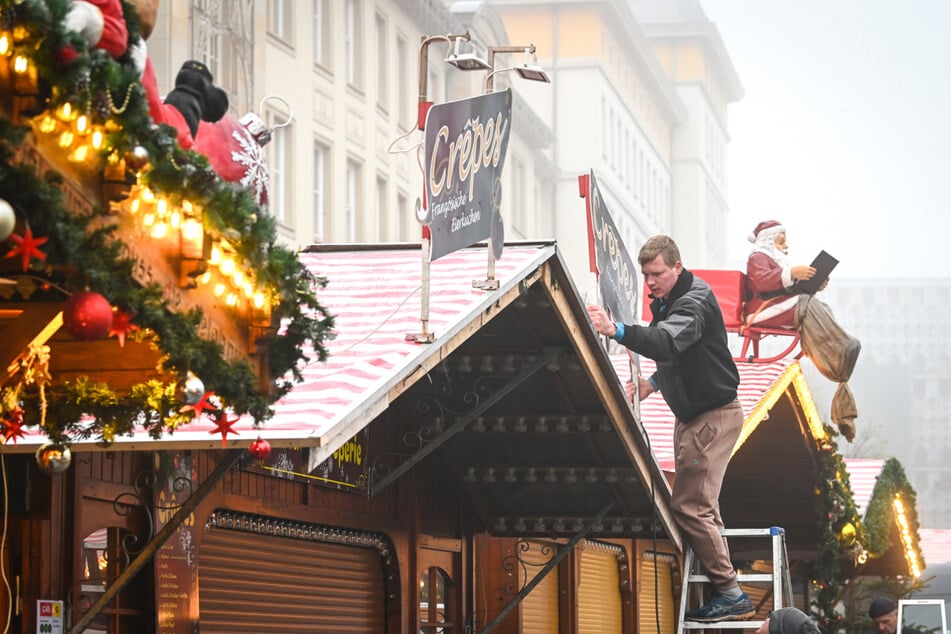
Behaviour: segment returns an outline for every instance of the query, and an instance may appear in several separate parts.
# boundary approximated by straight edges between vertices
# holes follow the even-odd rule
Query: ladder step
[[[757,629],[766,621],[729,621],[714,623],[706,623],[690,621],[683,622],[683,629],[695,630],[716,629]]]
[[[784,534],[784,529],[780,527],[773,527],[771,528],[743,529],[721,529],[720,534],[727,537],[732,536],[747,536],[751,537],[758,536],[771,536]]]
[[[736,578],[738,582],[773,582],[773,575],[769,573],[747,573],[745,574],[737,574]],[[697,573],[691,573],[688,578],[688,583],[706,582],[710,582],[709,576]]]

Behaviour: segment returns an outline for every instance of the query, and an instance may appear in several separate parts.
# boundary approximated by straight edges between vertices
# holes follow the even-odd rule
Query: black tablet
[[[794,287],[798,293],[815,294],[827,279],[839,261],[822,249],[813,261],[810,266],[816,269],[816,273],[812,279],[797,281]]]

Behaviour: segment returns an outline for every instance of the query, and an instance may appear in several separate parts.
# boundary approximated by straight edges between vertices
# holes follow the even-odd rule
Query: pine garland
[[[14,163],[14,153],[27,131],[0,115],[0,196],[12,205],[20,222],[28,223],[35,235],[49,237],[43,248],[48,257],[41,268],[36,264],[14,289],[26,298],[36,293],[74,292],[85,287],[102,294],[114,305],[135,315],[134,322],[143,329],[132,337],[152,340],[162,353],[162,370],[180,378],[190,370],[236,414],[248,414],[261,424],[273,415],[272,404],[300,381],[303,364],[326,359],[325,341],[331,334],[333,318],[318,301],[317,292],[327,281],[308,272],[294,252],[277,243],[274,219],[258,206],[248,190],[220,180],[203,155],[180,148],[173,128],[152,124],[143,90],[130,58],[114,60],[101,50],[88,49],[82,38],[61,28],[68,6],[67,0],[27,1],[0,5],[0,28],[18,32],[17,51],[27,53],[37,70],[44,106],[52,111],[65,102],[82,104],[98,122],[115,121],[106,145],[120,156],[146,155],[150,165],[143,178],[151,189],[173,200],[187,199],[202,206],[206,231],[229,239],[239,260],[255,273],[257,282],[270,290],[272,323],[282,326],[266,344],[269,368],[277,379],[269,389],[262,389],[248,361],[226,361],[220,344],[198,336],[199,310],[174,311],[157,284],[142,286],[132,280],[133,264],[103,210],[94,209],[89,216],[68,210],[61,189],[62,177],[54,173],[39,175],[30,167]],[[46,407],[44,432],[55,442],[94,438],[108,443],[140,426],[157,438],[192,420],[181,412],[175,384],[150,381],[136,386],[126,394],[116,394],[108,386],[83,379],[68,383],[63,389],[41,391],[35,386],[6,386],[0,404],[4,416],[20,405],[25,425],[39,425]],[[133,4],[122,2],[132,41],[139,37],[139,21]],[[75,57],[66,61],[63,49],[75,50]]]
[[[821,534],[818,558],[810,567],[814,596],[812,603],[814,612],[818,617],[820,629],[826,634],[832,634],[840,630],[841,615],[837,613],[836,608],[847,579],[847,572],[840,563],[844,555],[850,556],[853,560],[861,554],[867,541],[862,523],[853,500],[848,475],[843,458],[837,451],[837,445],[832,439],[836,433],[830,425],[824,425],[826,433],[818,455],[819,478],[816,491]]]

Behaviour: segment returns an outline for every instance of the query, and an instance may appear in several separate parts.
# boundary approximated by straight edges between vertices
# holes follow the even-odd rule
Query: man
[[[750,316],[750,325],[754,324],[766,327],[787,327],[792,329],[795,325],[794,316],[798,301],[798,294],[794,286],[796,281],[813,279],[817,270],[811,266],[801,265],[791,266],[787,260],[788,250],[785,227],[775,219],[759,223],[749,238],[753,245],[747,263],[747,275],[752,293],[746,311]]]
[[[670,237],[659,235],[649,239],[641,249],[638,260],[652,299],[651,308],[653,318],[649,327],[613,322],[601,306],[588,306],[589,315],[597,332],[613,338],[632,350],[657,362],[657,372],[651,377],[637,377],[640,399],[659,390],[676,418],[674,436],[676,456],[676,474],[671,501],[672,510],[689,544],[711,579],[715,591],[708,603],[686,613],[686,619],[705,622],[749,619],[755,613],[749,597],[739,588],[726,541],[720,534],[723,524],[720,515],[718,498],[729,459],[743,425],[743,411],[737,399],[739,375],[727,343],[727,336],[719,305],[710,287],[683,267],[678,247]],[[634,384],[628,383],[627,393],[633,397]]]
[[[755,634],[821,634],[818,626],[802,611],[792,606],[771,611]]]
[[[896,634],[898,627],[898,606],[896,602],[891,599],[884,597],[879,597],[872,602],[869,609],[869,615],[875,623],[875,631],[881,634]],[[908,628],[902,628],[902,634],[921,634],[919,630]]]

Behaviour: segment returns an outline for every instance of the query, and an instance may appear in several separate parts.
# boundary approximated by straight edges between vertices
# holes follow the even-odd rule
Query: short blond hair
[[[659,255],[661,255],[666,265],[671,267],[682,260],[679,249],[673,239],[665,235],[654,235],[645,242],[640,251],[638,257],[639,264],[643,265],[653,261]]]

